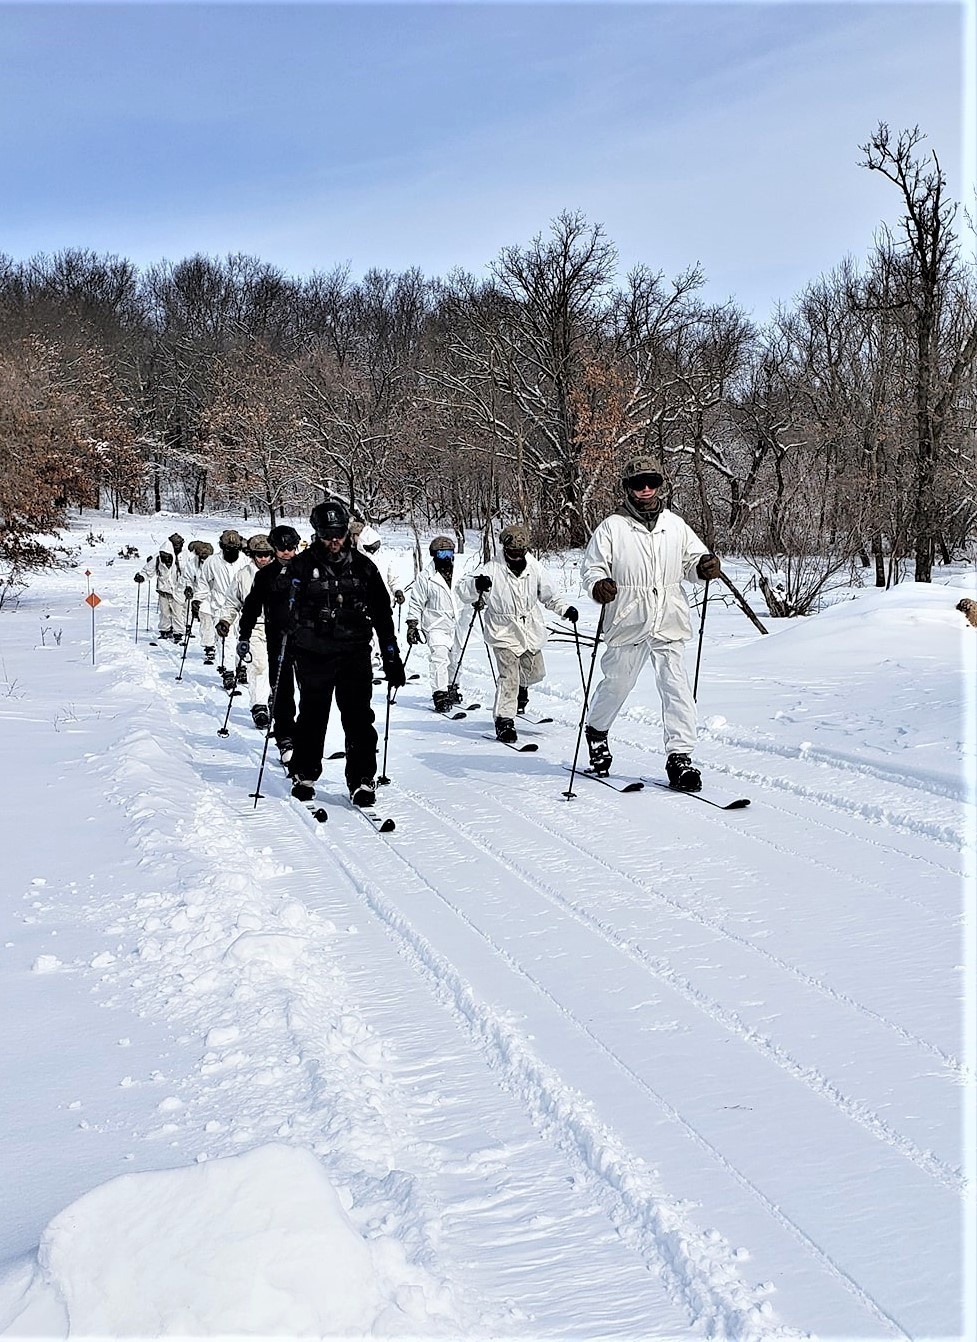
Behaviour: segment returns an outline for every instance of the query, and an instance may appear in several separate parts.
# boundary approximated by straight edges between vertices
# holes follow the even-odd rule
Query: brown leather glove
[[[709,580],[719,578],[721,574],[721,564],[719,559],[716,555],[708,554],[701,557],[697,565],[697,576],[702,579]]]
[[[592,598],[601,605],[605,605],[612,601],[616,598],[618,590],[617,585],[613,579],[602,579],[594,584],[592,591]]]

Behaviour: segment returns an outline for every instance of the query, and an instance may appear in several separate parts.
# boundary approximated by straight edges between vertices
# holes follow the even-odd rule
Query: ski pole
[[[195,617],[190,609],[190,604],[188,600],[187,607],[188,605],[189,618],[186,625],[185,635],[180,665],[178,673],[175,679],[181,682],[193,623]]]
[[[225,657],[226,659],[226,636],[221,635],[221,650],[220,663],[218,667],[218,672],[223,675],[226,670]]]
[[[572,764],[570,782],[567,789],[563,794],[567,800],[573,799],[576,795],[572,790],[572,784],[576,772],[578,759],[589,703],[590,689],[596,661],[596,657],[606,611],[606,605],[602,605],[595,634],[594,647],[590,662],[588,674],[583,693],[583,703],[576,743]]]
[[[498,679],[492,659],[490,648],[485,637],[484,624],[482,620],[481,614],[479,611],[479,621],[482,634],[485,644],[488,663],[494,684],[497,688],[498,683]]]
[[[407,652],[403,664],[406,673],[407,664],[414,648],[415,644],[409,644]],[[396,696],[397,690],[395,689],[389,703],[394,703],[396,700]]]
[[[390,718],[390,712],[393,699],[391,688],[388,683],[386,701],[383,752],[381,772],[377,780],[378,785],[388,785],[391,780],[386,774]],[[406,657],[404,664],[406,668]]]
[[[709,592],[710,579],[705,579],[702,609],[700,623],[692,696],[694,701],[696,700],[700,666],[703,644],[703,639]]]
[[[240,670],[245,664],[245,659],[241,658],[237,662],[234,673],[234,679],[228,691],[228,704],[223,725],[218,731],[218,736],[225,737],[229,736],[228,724],[234,697],[239,693],[238,686],[238,674]]]
[[[138,645],[139,635],[140,606],[141,596],[141,591],[142,583],[136,584],[137,600],[135,626],[135,638],[134,642]]]
[[[473,605],[473,613],[469,627],[464,640],[457,664],[452,675],[449,676],[449,685],[457,685],[458,678],[464,658],[476,616],[480,618],[480,613],[484,603],[483,599],[480,595],[478,599]]]
[[[259,770],[254,793],[248,795],[254,798],[254,807],[256,810],[258,800],[262,798],[260,787],[266,762],[270,739],[272,733],[279,689],[281,680],[289,632],[287,627],[283,636],[277,661],[276,675],[269,704],[269,721],[265,734]]]
[[[573,631],[580,672],[582,690],[585,685],[585,673],[584,673],[580,638],[576,622],[573,623]],[[596,648],[596,639],[593,646]]]

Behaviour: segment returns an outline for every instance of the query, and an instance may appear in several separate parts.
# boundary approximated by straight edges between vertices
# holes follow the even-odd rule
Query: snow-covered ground
[[[758,634],[733,604],[710,603],[702,660],[700,761],[709,791],[753,804],[728,813],[655,788],[621,796],[584,779],[564,798],[580,713],[580,670],[572,643],[550,644],[547,682],[530,704],[554,723],[522,730],[540,749],[524,756],[488,741],[491,675],[482,641],[469,645],[462,688],[484,706],[455,724],[433,716],[426,682],[410,682],[393,709],[382,811],[397,828],[382,836],[344,800],[341,762],[328,765],[318,793],[330,819],[318,825],[271,760],[254,804],[261,740],[241,706],[218,737],[227,700],[194,641],[180,682],[178,650],[135,631],[137,561],[117,554],[130,541],[146,556],[171,530],[210,539],[233,520],[83,516],[72,528],[81,566],[41,577],[0,620],[4,898],[0,907],[0,1141],[3,1153],[0,1330],[10,1336],[394,1335],[487,1338],[917,1338],[974,1336],[974,692],[977,636],[953,606],[977,590],[975,571],[938,572],[935,584],[857,590],[818,616]],[[660,778],[662,759],[656,689],[648,671],[612,734],[616,770]],[[87,583],[99,594],[94,665]],[[570,559],[550,569],[575,594],[576,570]],[[597,608],[583,598],[581,628],[593,628]]]

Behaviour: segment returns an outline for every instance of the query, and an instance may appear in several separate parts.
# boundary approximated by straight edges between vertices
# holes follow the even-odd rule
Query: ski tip
[[[343,750],[341,751],[335,751],[328,756],[328,760],[336,760],[345,758],[345,751]]]
[[[393,819],[387,818],[378,826],[379,833],[388,833],[393,831],[396,827],[395,821]]]
[[[321,807],[310,807],[310,812],[315,820],[319,823],[325,823],[328,819],[328,814],[325,808]]]
[[[622,792],[627,793],[638,792],[644,789],[644,783],[640,781],[634,781],[622,786],[619,790]]]
[[[521,753],[529,753],[538,751],[538,745],[535,743],[525,743],[517,746],[517,748]]]
[[[751,804],[751,800],[748,798],[740,798],[729,803],[723,808],[730,810],[747,808]]]

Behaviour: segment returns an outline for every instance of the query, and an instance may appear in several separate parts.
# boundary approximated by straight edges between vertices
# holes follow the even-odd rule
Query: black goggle
[[[365,553],[374,554],[379,551],[381,544],[380,540],[376,542],[362,547]]]
[[[453,559],[454,555],[454,551],[451,549],[439,549],[434,552],[434,558],[441,560]]]
[[[641,474],[628,478],[625,482],[625,486],[634,493],[646,488],[657,489],[663,485],[664,481],[663,476],[655,471]]]

